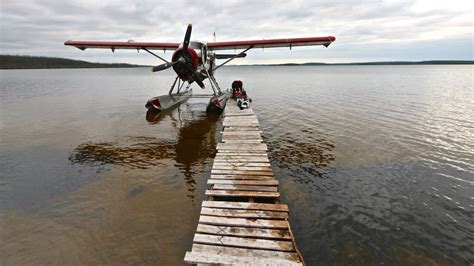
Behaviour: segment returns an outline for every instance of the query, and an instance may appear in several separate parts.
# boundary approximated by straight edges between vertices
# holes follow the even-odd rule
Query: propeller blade
[[[203,89],[205,89],[205,86],[202,80],[196,71],[193,70],[188,64],[184,64],[184,65],[188,70],[190,72],[192,76],[194,81]]]
[[[200,78],[196,73],[195,71],[192,75],[195,82],[203,89],[205,89],[205,86],[203,82]]]
[[[185,36],[183,43],[183,53],[186,54],[189,52],[187,51],[190,41],[192,29],[192,24],[188,24],[188,25]]]
[[[173,61],[175,62],[170,62],[166,63],[156,66],[155,66],[150,70],[153,72],[155,72],[167,69],[167,68],[171,67],[179,62],[180,61]]]

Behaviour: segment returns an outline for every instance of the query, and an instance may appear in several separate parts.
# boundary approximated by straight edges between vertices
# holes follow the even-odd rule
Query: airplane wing
[[[74,46],[79,49],[84,50],[88,48],[97,48],[110,49],[113,51],[116,49],[138,49],[159,50],[173,50],[179,48],[179,43],[166,43],[144,42],[136,42],[132,41],[124,42],[115,42],[93,41],[73,41],[69,40],[64,43],[64,45]]]
[[[240,41],[218,42],[208,42],[207,45],[210,50],[224,50],[235,49],[258,48],[292,47],[297,46],[304,46],[323,45],[326,47],[330,45],[336,38],[332,36],[327,36],[325,37],[316,37],[298,38],[278,39],[256,40]]]

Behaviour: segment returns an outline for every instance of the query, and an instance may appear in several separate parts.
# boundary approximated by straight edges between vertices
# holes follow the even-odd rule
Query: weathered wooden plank
[[[260,126],[258,121],[254,120],[254,121],[249,120],[245,121],[228,121],[224,120],[223,125],[225,127],[258,127]]]
[[[264,157],[257,159],[258,158],[247,160],[243,159],[239,159],[223,158],[222,159],[220,158],[214,159],[214,163],[269,163],[269,159],[267,158],[263,158]]]
[[[217,226],[213,225],[199,224],[198,225],[196,232],[209,234],[220,235],[239,236],[261,238],[288,239],[292,239],[290,234],[288,230],[272,229],[253,228],[237,227]]]
[[[260,175],[244,175],[224,174],[212,174],[212,172],[210,177],[211,179],[228,180],[275,180],[275,177],[271,175],[264,176]]]
[[[263,141],[263,139],[259,137],[246,137],[238,138],[230,137],[232,138],[226,137],[225,137],[221,139],[221,142],[228,143],[228,144],[233,143],[237,143],[237,145],[241,143],[247,144],[252,143],[262,143]]]
[[[232,143],[217,143],[216,148],[218,152],[237,153],[262,153],[262,154],[266,153],[267,149],[267,145],[264,143],[242,143],[238,144]]]
[[[268,166],[261,166],[263,167],[255,166],[246,167],[248,166],[234,166],[230,165],[230,166],[219,165],[214,164],[213,169],[214,170],[231,170],[250,171],[267,171],[271,172],[272,170],[272,168]]]
[[[221,139],[221,141],[246,141],[244,140],[250,141],[248,140],[257,141],[263,141],[263,140],[260,136],[244,135],[240,136],[236,135],[231,135],[233,136],[223,136]]]
[[[205,215],[201,215],[199,218],[199,223],[216,225],[233,226],[265,228],[288,229],[288,222],[281,220],[258,219],[250,218],[241,218],[221,217],[209,216]]]
[[[255,144],[263,143],[263,139],[259,138],[223,138],[222,137],[221,142],[228,144],[234,144],[238,145],[242,143],[243,144]]]
[[[286,212],[271,211],[253,210],[229,209],[210,208],[206,207],[202,207],[201,211],[201,215],[216,216],[224,217],[247,218],[273,219],[288,219],[288,213]]]
[[[262,162],[261,160],[265,160],[263,162],[269,162],[269,160],[268,156],[264,155],[259,155],[245,156],[241,155],[225,154],[216,154],[216,156],[213,161],[219,161],[240,162],[238,161],[245,162]]]
[[[236,180],[216,179],[208,179],[206,184],[219,184],[238,185],[244,185],[263,186],[276,186],[280,183],[276,180]]]
[[[285,204],[280,204],[258,203],[239,202],[217,201],[203,201],[202,203],[202,207],[220,208],[237,209],[260,210],[280,211],[284,212],[288,212],[289,210],[288,206]]]
[[[216,184],[212,186],[213,191],[214,190],[231,190],[250,191],[262,191],[273,192],[277,192],[278,190],[276,186],[265,186],[259,185],[261,186],[246,185],[220,184]]]
[[[239,256],[235,255],[235,256],[224,255],[215,253],[207,253],[197,252],[191,251],[193,252],[186,252],[185,257],[185,262],[193,264],[204,265],[263,265],[302,265],[302,263],[291,261],[279,259],[271,258],[247,257]]]
[[[264,157],[268,158],[266,151],[250,151],[242,152],[244,151],[238,152],[240,151],[224,150],[220,150],[216,155],[216,157],[239,158],[243,158],[248,157],[246,158],[253,157]]]
[[[223,139],[222,142],[224,143],[233,144],[237,144],[244,143],[242,144],[254,143],[256,144],[261,143],[264,141],[262,140],[254,140],[256,139],[250,140],[252,139],[244,140],[245,139],[233,140]]]
[[[230,246],[252,248],[264,249],[268,250],[289,251],[294,251],[294,247],[292,241],[277,240],[255,239],[251,238],[247,238],[228,236],[219,236],[196,233],[193,240],[194,243],[214,244],[215,245]]]
[[[234,197],[246,197],[265,198],[277,198],[281,195],[280,194],[279,192],[271,192],[251,191],[245,191],[225,190],[214,190],[210,189],[212,190],[206,190],[204,195],[211,196]]]
[[[227,136],[239,136],[246,135],[257,136],[261,136],[261,132],[259,131],[248,131],[243,129],[238,131],[237,130],[231,131],[221,131],[222,135]]]
[[[213,166],[222,167],[244,167],[271,167],[271,164],[266,162],[227,162],[223,163],[214,161]]]
[[[222,152],[218,152],[215,157],[215,159],[239,159],[245,161],[247,161],[255,159],[268,159],[268,156],[266,152],[258,153],[243,154],[241,153]]]
[[[267,145],[265,143],[253,144],[233,144],[221,143],[217,143],[217,147],[216,147],[218,152],[223,152],[240,154],[245,153],[260,153],[264,154],[265,153],[267,149]]]
[[[223,136],[221,139],[221,141],[246,141],[244,140],[251,141],[263,141],[262,137],[258,136],[246,135],[240,135],[242,136],[237,135],[234,135],[230,136]]]
[[[263,139],[259,136],[244,135],[242,136],[223,136],[221,139],[222,142],[229,141],[261,141],[262,143]]]
[[[268,158],[266,151],[258,151],[260,150],[254,151],[246,151],[248,152],[241,151],[225,150],[221,150],[216,154],[216,158],[218,156],[231,157],[229,156],[236,157],[242,157],[242,158],[254,156],[261,157],[266,157]]]
[[[253,126],[259,126],[259,124],[258,120],[254,119],[235,119],[229,120],[231,119],[225,118],[223,122],[224,127],[229,126],[242,126],[246,127]]]
[[[243,156],[247,155],[252,156],[256,155],[259,156],[263,156],[267,154],[267,148],[265,144],[264,143],[238,144],[233,143],[233,144],[222,143],[218,143],[216,149],[218,153],[220,153],[228,155],[239,155]]]
[[[229,133],[232,132],[244,132],[242,131],[249,132],[257,132],[261,134],[263,133],[260,128],[250,127],[249,128],[233,127],[227,126],[229,127],[225,127],[225,131],[220,131],[223,132]]]
[[[248,121],[246,120],[258,121],[257,116],[255,115],[251,117],[243,116],[224,116],[224,121]]]
[[[273,172],[271,171],[262,171],[242,170],[224,170],[212,169],[211,172],[211,174],[215,174],[234,175],[244,175],[251,176],[249,175],[268,176],[274,176]]]
[[[228,116],[230,117],[225,117],[224,122],[226,121],[229,122],[249,122],[249,121],[258,123],[258,118],[255,116],[251,117],[245,116],[244,117],[240,116]]]
[[[230,134],[232,135],[226,134],[222,134],[222,138],[225,139],[225,138],[234,139],[242,139],[246,138],[251,139],[258,139],[262,138],[262,136],[258,134]],[[237,132],[236,130],[235,132]],[[258,133],[257,131],[256,133]]]
[[[237,159],[248,161],[254,159],[268,159],[268,157],[266,153],[261,153],[257,152],[251,153],[238,153],[232,152],[228,151],[230,152],[218,152],[216,155],[215,159],[221,160],[232,159],[234,160]]]
[[[292,261],[297,262],[301,262],[299,257],[296,252],[286,252],[263,250],[249,249],[243,248],[229,247],[217,246],[213,245],[193,244],[192,249],[193,252],[204,252],[214,254],[230,255],[235,256],[250,257],[254,259],[257,258],[271,258]]]
[[[288,229],[288,222],[281,220],[262,219],[246,218],[240,218],[218,217],[201,215],[199,219],[199,223],[217,225],[233,226],[250,227],[265,228]]]
[[[261,135],[259,134],[222,134],[222,138],[238,139],[243,138],[253,138],[260,139],[261,137]],[[233,132],[238,132],[236,131],[235,131]],[[258,133],[257,131],[256,133]]]
[[[247,131],[246,129],[242,129],[242,131],[235,131],[237,130],[231,131],[223,131],[225,132],[221,135],[224,137],[246,137],[244,136],[253,137],[260,137],[262,136],[260,132],[258,131]],[[236,134],[231,134],[234,133]],[[254,134],[249,134],[252,133]],[[245,134],[246,133],[248,134]]]
[[[265,143],[259,144],[240,144],[242,145],[236,144],[232,144],[218,143],[217,146],[218,150],[220,146],[221,147],[229,147],[228,149],[242,148],[251,149],[251,150],[254,149],[258,148],[265,149],[267,148],[267,145]]]

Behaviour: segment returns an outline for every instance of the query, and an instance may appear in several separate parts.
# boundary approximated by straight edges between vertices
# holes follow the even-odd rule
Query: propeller
[[[152,72],[156,72],[167,69],[167,68],[171,67],[179,62],[180,61],[175,61],[173,62],[169,62],[156,66],[152,67]]]
[[[192,24],[189,24],[187,28],[183,42],[182,54],[181,55],[176,61],[164,63],[165,64],[158,65],[152,68],[151,71],[154,72],[161,71],[169,68],[173,66],[178,64],[182,64],[188,71],[193,79],[200,87],[204,89],[206,87],[205,86],[201,78],[198,73],[194,70],[192,68],[190,65],[191,61],[191,56],[188,51],[188,49],[190,41],[192,29]]]

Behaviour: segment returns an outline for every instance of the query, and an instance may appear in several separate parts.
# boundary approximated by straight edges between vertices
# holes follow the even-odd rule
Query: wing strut
[[[246,52],[254,47],[255,46],[251,46],[249,47],[238,54],[234,55],[234,56],[227,60],[223,63],[213,69],[214,71],[231,61],[236,58],[237,58]]]
[[[162,60],[167,63],[169,63],[168,61],[154,53],[150,51],[146,48],[140,48],[142,49],[154,56]]]

